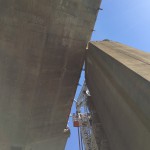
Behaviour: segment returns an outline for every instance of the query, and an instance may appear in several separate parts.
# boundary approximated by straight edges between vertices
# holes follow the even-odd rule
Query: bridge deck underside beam
[[[77,86],[85,55],[85,49],[93,30],[100,3],[101,0],[0,0],[0,150],[23,150],[26,146],[33,150],[38,150],[37,145],[42,150],[63,150],[68,136],[64,135],[63,131],[67,124],[68,118]],[[39,145],[48,141],[52,144],[43,147]]]

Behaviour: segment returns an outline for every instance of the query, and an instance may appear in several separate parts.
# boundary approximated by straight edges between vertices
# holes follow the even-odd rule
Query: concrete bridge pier
[[[104,126],[104,128],[111,150],[150,150],[150,54],[145,53],[119,43],[110,41],[104,41],[100,42],[89,42],[89,48],[86,54],[86,81],[89,89],[91,93],[96,110]]]

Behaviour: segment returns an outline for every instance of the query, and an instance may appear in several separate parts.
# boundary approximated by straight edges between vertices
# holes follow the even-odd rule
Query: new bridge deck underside
[[[64,149],[65,144],[68,136],[63,133],[63,130],[66,126],[68,117],[77,85],[84,59],[86,45],[90,38],[94,25],[100,2],[100,0],[20,0],[1,0],[0,3],[0,121],[0,150],[17,150],[28,149],[45,150],[50,149],[55,150]]]

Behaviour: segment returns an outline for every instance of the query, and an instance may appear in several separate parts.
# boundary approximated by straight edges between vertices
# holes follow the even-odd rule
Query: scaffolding
[[[95,139],[93,130],[92,125],[92,117],[87,104],[88,98],[90,95],[90,93],[86,85],[86,83],[84,83],[78,98],[76,104],[76,113],[74,113],[72,117],[73,119],[73,123],[74,127],[77,127],[78,129],[79,148],[81,150],[98,150],[98,147]]]

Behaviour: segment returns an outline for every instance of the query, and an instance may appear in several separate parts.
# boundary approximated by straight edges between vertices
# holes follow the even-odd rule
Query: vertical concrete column
[[[89,43],[89,48],[86,55],[86,81],[94,101],[95,108],[104,125],[104,129],[106,133],[110,146],[111,150],[150,150],[150,54],[145,53],[124,45],[115,42],[109,41],[103,41],[101,42],[93,42]]]

